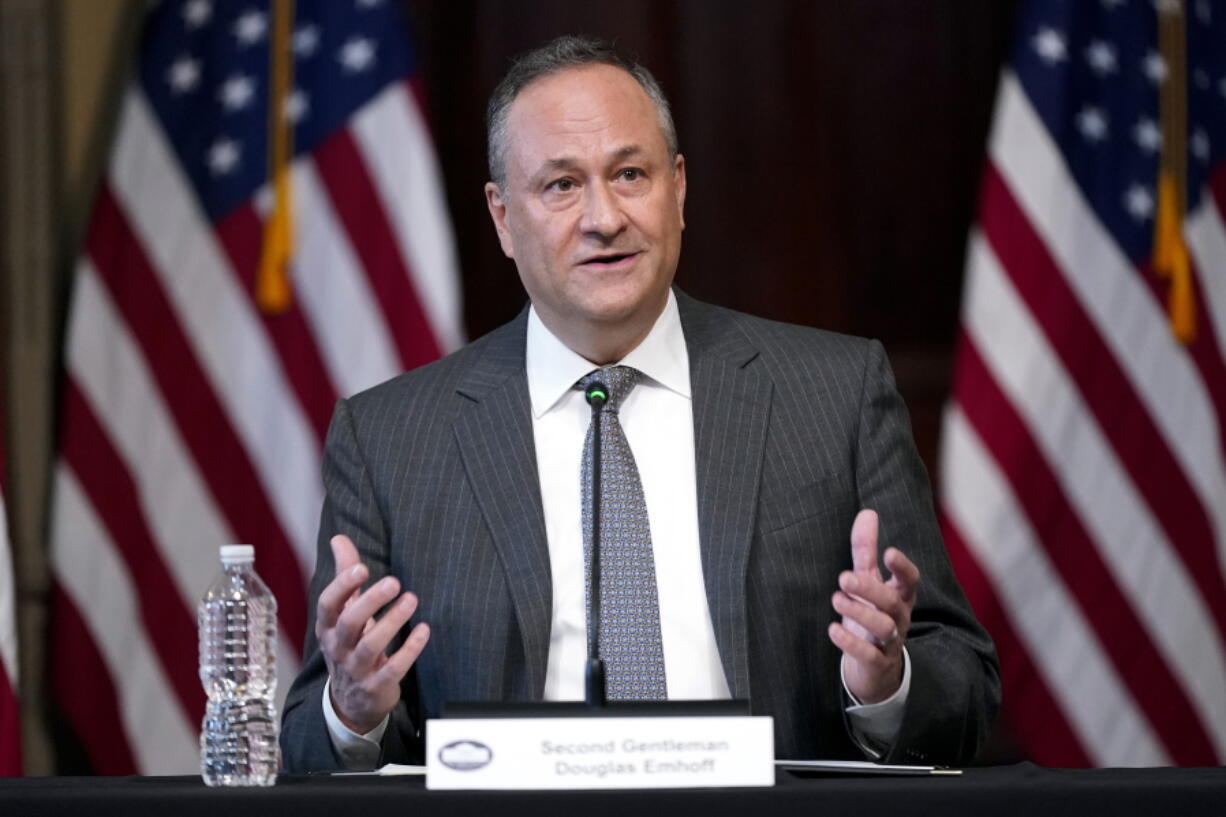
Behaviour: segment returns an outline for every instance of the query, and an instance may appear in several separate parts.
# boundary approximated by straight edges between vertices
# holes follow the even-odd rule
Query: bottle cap
[[[224,545],[220,547],[220,555],[223,566],[228,567],[237,565],[250,564],[254,563],[254,548],[252,545],[240,544],[235,545]]]

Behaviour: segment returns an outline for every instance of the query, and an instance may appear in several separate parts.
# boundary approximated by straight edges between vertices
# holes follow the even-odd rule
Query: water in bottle
[[[228,545],[220,547],[223,571],[204,596],[198,608],[200,677],[208,698],[200,739],[202,777],[209,786],[272,786],[278,766],[278,723],[276,707],[275,647],[277,627],[276,600],[254,570],[254,548],[249,545]]]

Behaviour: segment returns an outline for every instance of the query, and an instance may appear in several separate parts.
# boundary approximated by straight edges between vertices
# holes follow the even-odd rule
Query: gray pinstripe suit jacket
[[[879,343],[760,319],[696,301],[677,291],[691,367],[701,545],[706,590],[726,678],[734,697],[749,698],[755,713],[774,715],[777,757],[861,757],[845,731],[838,651],[826,637],[837,574],[851,566],[848,538],[854,516],[861,506],[879,510],[882,549],[896,545],[916,562],[923,576],[907,646],[912,662],[912,686],[901,731],[887,758],[896,762],[962,762],[974,755],[986,736],[999,702],[998,667],[992,643],[972,615],[951,570],[933,513],[926,474],[914,448],[906,412]],[[417,616],[431,625],[431,641],[408,677],[383,743],[383,762],[409,762],[421,756],[420,725],[447,701],[540,699],[543,693],[551,622],[551,581],[524,364],[526,314],[450,356],[339,403],[328,434],[323,467],[326,492],[309,616],[314,627],[314,602],[335,571],[327,540],[337,532],[351,535],[374,580],[394,574],[422,600]],[[312,633],[307,634],[304,667],[287,695],[282,736],[284,763],[292,771],[338,768],[320,705],[327,670]]]

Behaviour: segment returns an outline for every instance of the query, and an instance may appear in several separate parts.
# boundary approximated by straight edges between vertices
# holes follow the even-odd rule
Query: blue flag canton
[[[1099,218],[1135,264],[1144,264],[1151,255],[1157,200],[1157,180],[1163,139],[1159,107],[1159,87],[1169,80],[1170,69],[1159,51],[1159,13],[1184,13],[1187,36],[1188,136],[1188,207],[1193,210],[1199,203],[1206,177],[1226,156],[1226,4],[1212,0],[1190,0],[1182,7],[1172,0],[1030,0],[1020,8],[1011,63],[1029,99],[1059,147],[1074,178]]]
[[[144,33],[139,64],[139,82],[211,221],[216,222],[249,199],[268,179],[270,60],[274,24],[271,0],[163,0],[151,13]],[[310,152],[384,88],[413,71],[407,26],[396,0],[296,0],[290,45],[293,53],[293,87],[281,113],[293,127],[294,154]]]

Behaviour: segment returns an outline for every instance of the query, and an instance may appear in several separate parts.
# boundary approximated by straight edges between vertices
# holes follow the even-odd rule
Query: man
[[[610,687],[619,697],[748,698],[755,713],[774,715],[778,757],[872,757],[901,762],[959,762],[972,758],[987,733],[1000,696],[992,643],[971,615],[948,565],[906,416],[879,344],[758,319],[693,301],[671,287],[680,252],[686,180],[667,103],[651,75],[598,43],[564,37],[520,59],[493,95],[489,115],[491,176],[486,199],[502,248],[518,269],[532,306],[516,320],[445,359],[338,404],[324,453],[325,499],[312,597],[317,602],[303,670],[288,695],[282,742],[290,770],[365,767],[420,758],[423,725],[447,701],[581,699],[587,625],[584,554],[589,510],[582,498],[590,411],[576,385],[598,378],[616,392],[601,418],[618,484],[602,546],[610,550],[619,581],[635,582],[629,606],[607,596],[596,614],[639,636],[630,646],[602,633],[601,650],[610,654]]]

